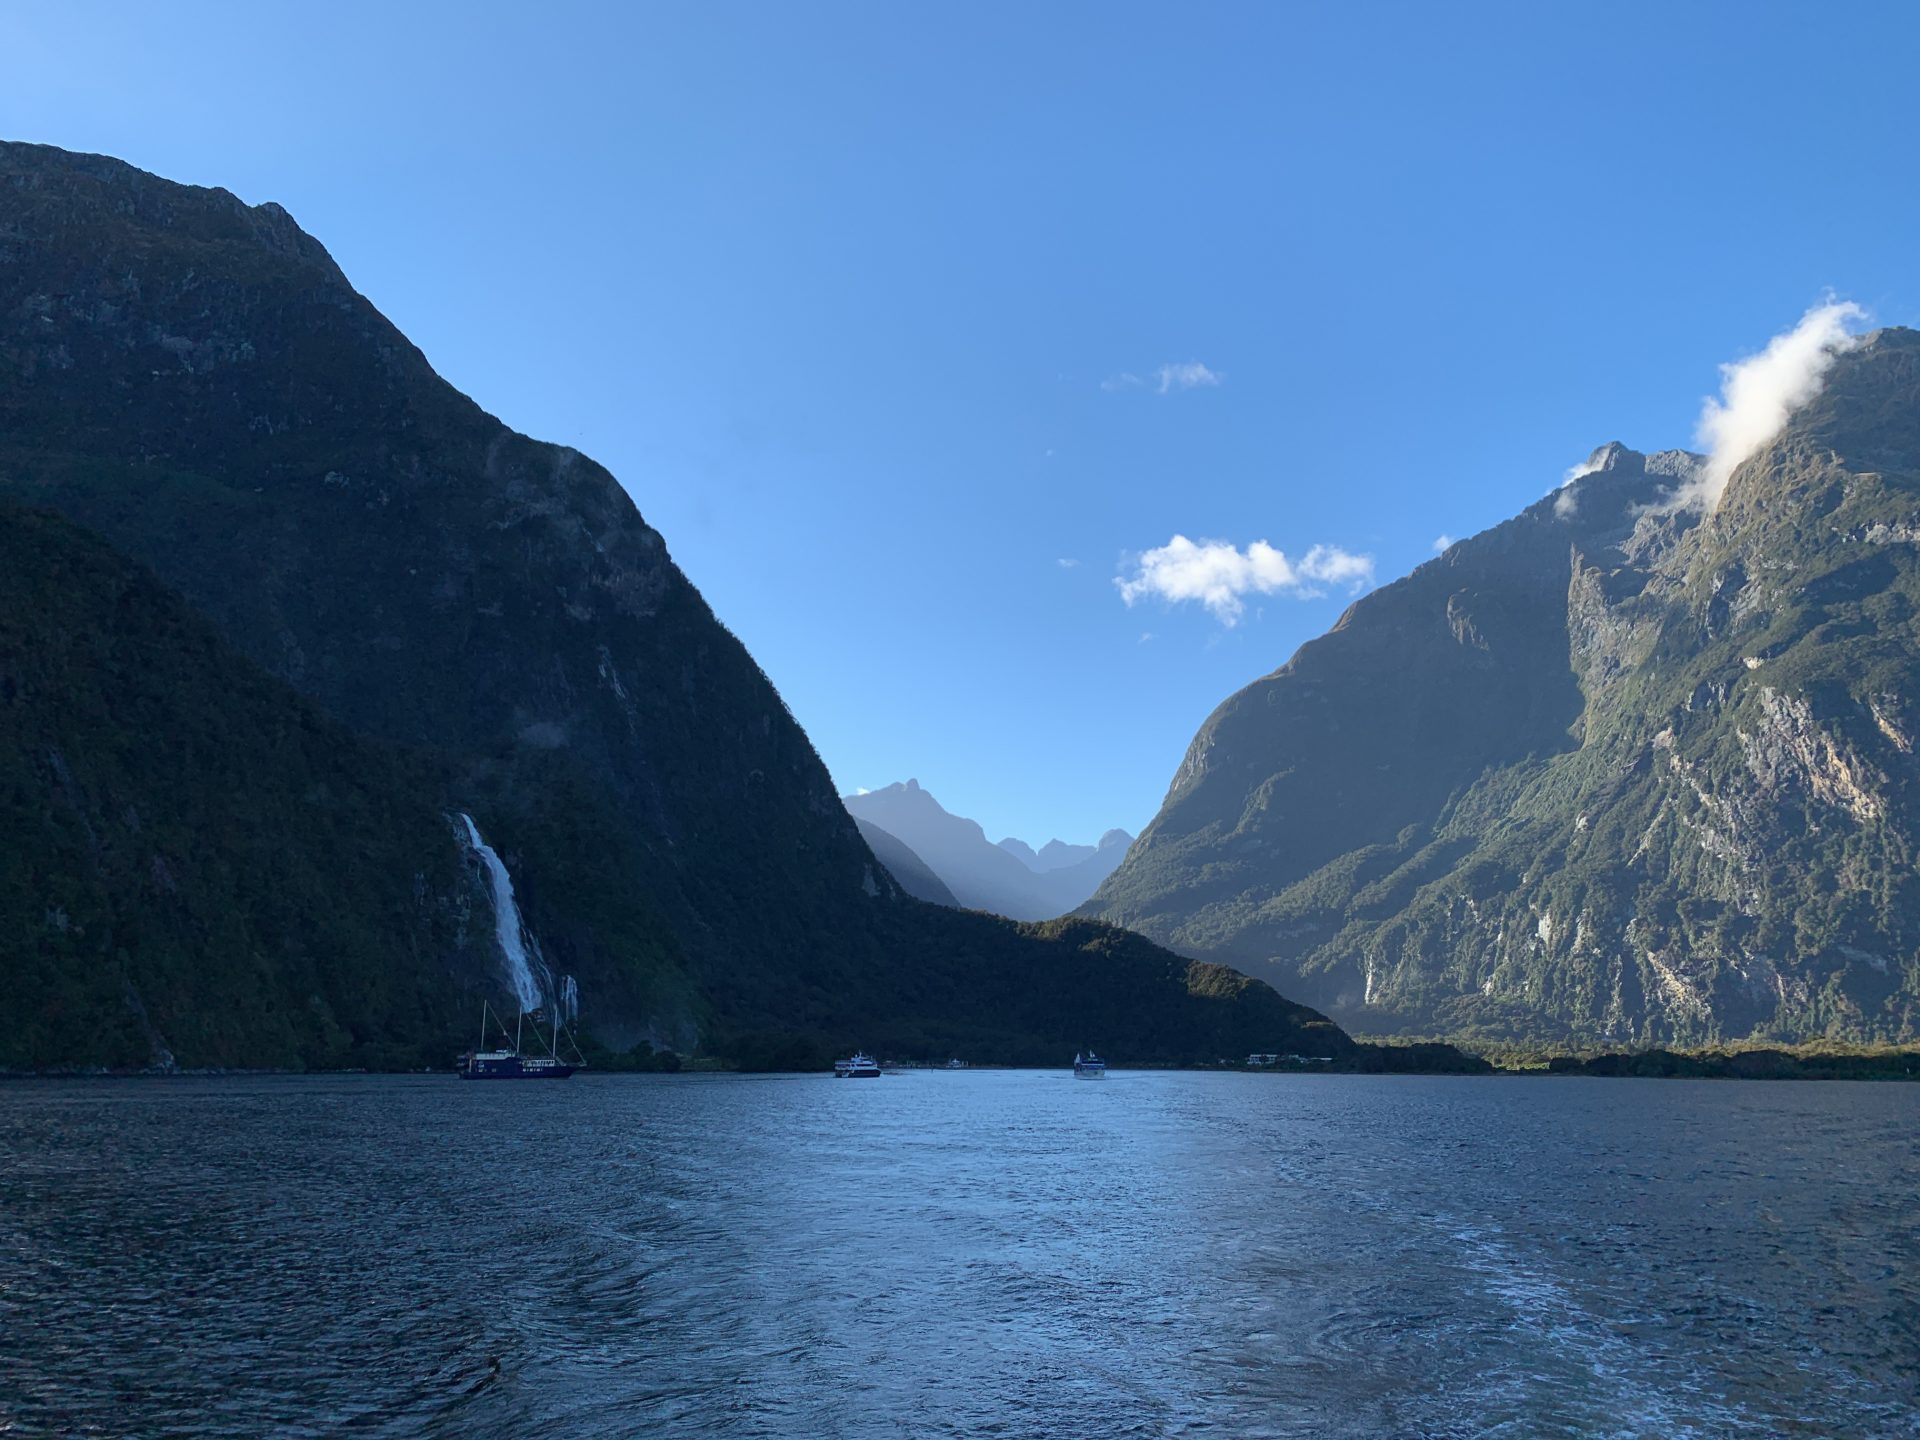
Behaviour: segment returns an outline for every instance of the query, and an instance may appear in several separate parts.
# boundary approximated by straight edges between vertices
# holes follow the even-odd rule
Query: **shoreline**
[[[1380,1069],[1332,1064],[1288,1065],[1117,1065],[1114,1071],[1394,1077],[1636,1079],[1792,1081],[1920,1081],[1920,1047],[1876,1051],[1795,1053],[1782,1050],[1605,1052],[1597,1055],[1544,1055],[1539,1063],[1504,1064],[1488,1059],[1486,1069]],[[244,1079],[286,1077],[400,1076],[458,1078],[451,1068],[383,1070],[364,1067],[321,1069],[215,1067],[116,1069],[74,1067],[37,1070],[0,1070],[0,1083],[58,1080],[147,1080]],[[831,1071],[773,1071],[705,1064],[676,1071],[614,1067],[587,1067],[584,1074],[629,1076],[808,1075],[831,1078]],[[954,1072],[941,1065],[905,1065],[899,1073],[1060,1072],[1065,1067],[978,1064]]]

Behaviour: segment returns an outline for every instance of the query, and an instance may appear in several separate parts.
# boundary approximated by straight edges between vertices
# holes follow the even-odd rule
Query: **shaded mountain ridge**
[[[5,689],[3,741],[27,757],[57,753],[87,791],[86,822],[132,810],[226,878],[186,897],[188,920],[161,922],[168,899],[128,863],[90,880],[91,845],[72,843],[70,788],[36,759],[17,775],[0,852],[59,843],[0,894],[0,963],[70,1015],[27,1052],[0,1049],[0,1064],[128,1064],[129,1013],[196,1015],[230,992],[285,1019],[284,1027],[178,1023],[165,1042],[181,1064],[386,1063],[442,1054],[446,1007],[499,982],[497,958],[434,919],[403,914],[416,888],[451,905],[485,903],[446,815],[469,811],[511,872],[523,914],[553,969],[579,977],[592,1039],[614,1051],[662,1046],[758,1064],[816,1064],[846,1044],[987,1059],[1056,1061],[1091,1032],[1116,1054],[1173,1060],[1264,1048],[1352,1052],[1340,1032],[1261,985],[1086,920],[1029,928],[914,901],[861,839],[810,744],[756,663],[716,619],[611,475],[579,453],[518,435],[444,382],[280,208],[165,181],[104,157],[0,143],[0,496],[84,526],[98,559],[41,577],[13,617],[31,656],[74,614],[115,613],[113,594],[168,594],[229,652],[193,658],[200,640],[139,635],[114,652],[130,686],[169,697],[137,731],[112,706],[86,731],[45,687]],[[251,766],[251,731],[332,726],[309,790],[192,798]],[[205,719],[202,689],[250,675],[263,699],[242,728],[207,732],[233,755],[170,747]],[[333,931],[264,894],[283,879],[293,866],[300,892],[393,913],[346,916]],[[113,758],[143,743],[182,767],[177,791]],[[259,917],[229,943],[195,948],[194,927]],[[391,825],[351,780],[390,774]],[[317,985],[301,953],[326,945],[340,956],[338,976]],[[309,802],[336,816],[311,846],[293,843]],[[113,921],[63,928],[47,919],[83,903]]]

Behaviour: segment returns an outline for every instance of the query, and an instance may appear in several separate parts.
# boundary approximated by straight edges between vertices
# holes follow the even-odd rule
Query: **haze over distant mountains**
[[[1022,919],[1043,919],[1067,913],[1083,904],[1124,857],[1133,837],[1120,828],[1107,831],[1096,845],[1070,845],[1054,838],[1038,851],[1012,836],[993,845],[978,822],[949,813],[915,779],[843,797],[843,802],[865,829],[877,829],[905,848],[944,883],[961,906]],[[903,885],[913,888],[896,872]]]
[[[1602,447],[1568,486],[1355,603],[1330,632],[1220,705],[1193,740],[1160,812],[1086,910],[1187,952],[1243,966],[1357,1029],[1625,1046],[1763,1040],[1913,1041],[1920,1029],[1920,333],[1893,328],[1847,343],[1830,306],[1760,358],[1705,428],[1747,444],[1709,457]]]

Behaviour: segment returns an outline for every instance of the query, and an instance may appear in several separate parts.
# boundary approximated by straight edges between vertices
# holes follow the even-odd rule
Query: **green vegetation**
[[[60,1066],[144,1067],[178,1057],[184,1064],[307,1067],[444,1065],[465,1015],[455,977],[468,905],[455,838],[439,807],[439,779],[428,764],[358,739],[238,656],[149,575],[63,520],[0,504],[0,973],[6,980],[0,1068]]]
[[[1838,362],[1826,392],[1738,473],[1713,518],[1650,512],[1670,478],[1623,449],[1578,484],[1571,516],[1550,498],[1357,603],[1333,631],[1221,706],[1198,735],[1161,814],[1089,909],[1167,943],[1254,971],[1358,1030],[1603,1049],[1831,1040],[1888,1045],[1920,1037],[1920,761],[1920,691],[1920,334],[1887,330]]]
[[[1559,1057],[1548,1063],[1547,1072],[1556,1075],[1645,1078],[1920,1080],[1920,1050],[1892,1049],[1851,1053],[1827,1052],[1797,1053],[1773,1049],[1753,1048],[1727,1051],[1678,1053],[1658,1049],[1627,1054],[1606,1054],[1587,1058]]]
[[[0,500],[66,518],[10,512],[0,652],[0,969],[12,1013],[35,1017],[0,1047],[0,1065],[208,1065],[443,1064],[499,981],[485,896],[446,819],[467,810],[510,869],[526,917],[553,968],[580,979],[590,1057],[611,1066],[816,1064],[856,1044],[904,1056],[1057,1063],[1085,1042],[1135,1063],[1201,1060],[1258,1049],[1353,1053],[1339,1029],[1261,984],[1092,921],[1025,926],[911,900],[864,843],[809,742],[752,658],[715,618],[611,475],[580,454],[518,435],[446,384],[283,212],[44,147],[0,143]]]

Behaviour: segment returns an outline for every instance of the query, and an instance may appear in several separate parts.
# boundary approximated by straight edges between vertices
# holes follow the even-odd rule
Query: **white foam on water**
[[[461,812],[468,842],[486,869],[495,916],[497,941],[506,969],[507,977],[523,1013],[539,1009],[543,1002],[543,988],[536,976],[528,945],[529,939],[516,902],[511,878],[504,863],[493,849],[485,843],[471,817]],[[570,1000],[577,1006],[577,989],[573,988],[569,977]]]
[[[1510,1309],[1515,1329],[1529,1337],[1542,1359],[1561,1372],[1526,1374],[1518,1389],[1529,1410],[1540,1393],[1564,1392],[1569,1371],[1587,1376],[1584,1424],[1588,1433],[1614,1440],[1638,1440],[1652,1433],[1676,1440],[1702,1440],[1737,1433],[1765,1434],[1736,1406],[1713,1396],[1703,1376],[1650,1374],[1645,1357],[1620,1335],[1612,1320],[1589,1309],[1542,1266],[1528,1262],[1522,1249],[1489,1226],[1470,1224],[1453,1230],[1454,1254],[1491,1295]],[[1509,1427],[1495,1426],[1487,1435],[1509,1434]],[[1511,1434],[1529,1433],[1530,1419]]]

